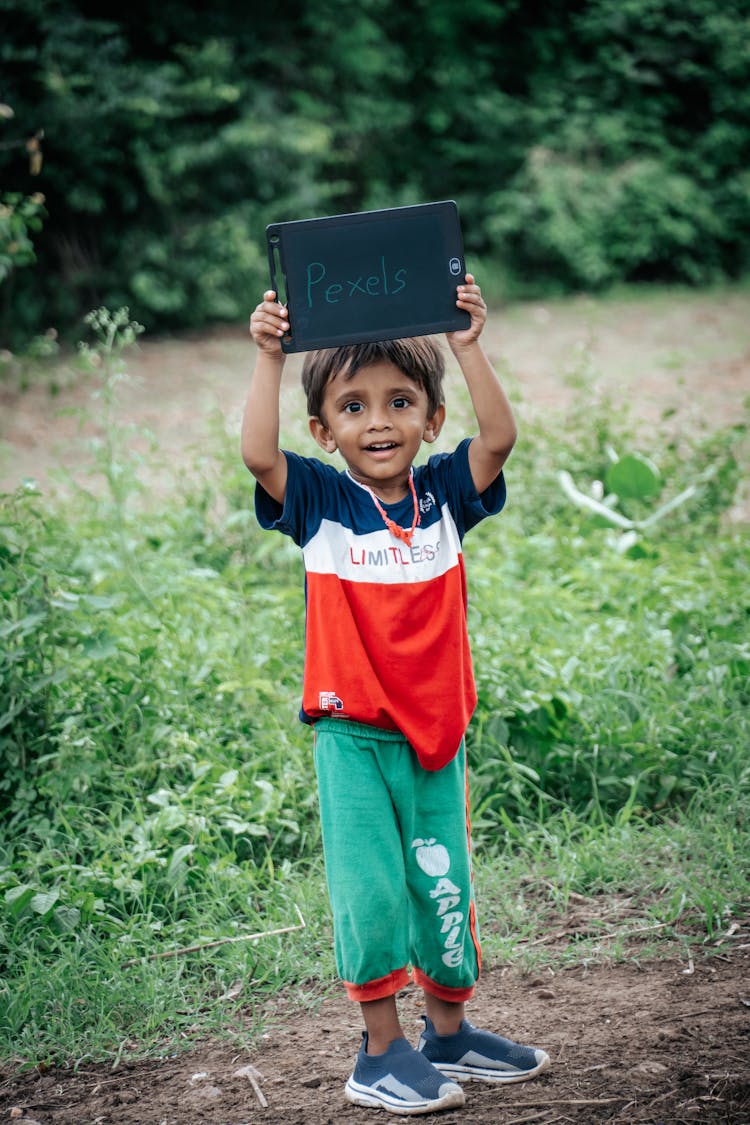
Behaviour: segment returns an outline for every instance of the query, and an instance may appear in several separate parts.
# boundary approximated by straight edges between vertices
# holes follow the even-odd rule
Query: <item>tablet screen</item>
[[[290,333],[282,342],[283,350],[293,352],[370,341],[459,330],[468,327],[470,316],[456,307],[456,285],[464,280],[465,266],[458,212],[453,200],[444,202],[269,225],[267,230],[272,286],[289,309]]]

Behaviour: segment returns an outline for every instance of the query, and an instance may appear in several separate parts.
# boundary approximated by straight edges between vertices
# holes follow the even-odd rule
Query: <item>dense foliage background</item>
[[[264,229],[266,222],[452,197],[459,202],[469,254],[501,265],[507,285],[518,288],[597,288],[619,280],[662,280],[701,283],[745,273],[750,254],[750,12],[744,0],[583,0],[540,4],[518,0],[414,0],[408,5],[395,0],[320,0],[249,9],[219,0],[209,6],[135,1],[104,19],[99,5],[69,0],[2,0],[0,143],[0,335],[12,343],[51,326],[79,332],[79,317],[95,305],[126,306],[151,330],[241,318],[266,279]]]

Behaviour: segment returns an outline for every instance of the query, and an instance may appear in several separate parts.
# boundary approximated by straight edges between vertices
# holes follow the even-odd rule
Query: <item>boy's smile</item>
[[[428,398],[424,389],[390,362],[381,362],[361,369],[352,378],[347,378],[345,371],[337,373],[326,386],[320,418],[310,418],[310,431],[323,449],[330,453],[339,449],[354,480],[370,487],[384,502],[395,502],[408,494],[409,471],[422,441],[433,442],[438,435],[444,419],[444,406],[440,406],[433,416],[429,417]]]

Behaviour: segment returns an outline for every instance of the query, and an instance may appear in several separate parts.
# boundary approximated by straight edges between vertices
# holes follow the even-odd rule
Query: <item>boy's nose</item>
[[[390,428],[391,422],[387,412],[376,408],[371,411],[368,421],[368,429],[385,429]]]

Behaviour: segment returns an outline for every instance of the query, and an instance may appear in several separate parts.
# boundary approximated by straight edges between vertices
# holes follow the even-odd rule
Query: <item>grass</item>
[[[655,823],[638,818],[598,825],[564,813],[538,826],[517,826],[517,840],[507,845],[500,857],[479,856],[477,878],[484,952],[495,963],[509,962],[528,970],[546,964],[605,963],[637,956],[643,959],[679,949],[710,952],[721,946],[732,920],[743,916],[748,907],[748,799],[708,788],[687,808]]]
[[[107,487],[90,492],[69,484],[64,502],[27,487],[3,499],[0,533],[2,632],[0,734],[0,1058],[27,1065],[175,1051],[203,1034],[251,1036],[262,1029],[264,1004],[283,987],[311,1005],[335,980],[308,730],[298,723],[304,605],[299,554],[286,540],[259,532],[252,515],[250,480],[218,438],[214,466],[177,478],[168,503],[145,493],[140,476],[148,464],[131,458],[132,433],[118,421],[117,395],[134,329],[102,313],[95,324],[103,437],[88,450],[90,465]],[[472,532],[465,544],[479,704],[468,735],[478,887],[486,959],[531,966],[549,961],[630,957],[635,930],[639,951],[715,942],[748,904],[750,725],[748,717],[748,564],[745,530],[724,520],[736,490],[741,425],[697,438],[668,436],[652,449],[638,449],[629,423],[604,401],[583,400],[553,427],[529,427],[511,465],[508,512]],[[583,490],[606,478],[611,449],[648,455],[658,467],[660,494],[610,497],[608,504],[636,521],[698,481],[695,493],[661,521],[633,534],[570,503],[557,477],[568,470]],[[163,959],[153,954],[294,925],[301,910],[306,929]],[[459,434],[467,406],[455,387],[446,445]],[[286,437],[299,445],[302,426],[297,418]]]

